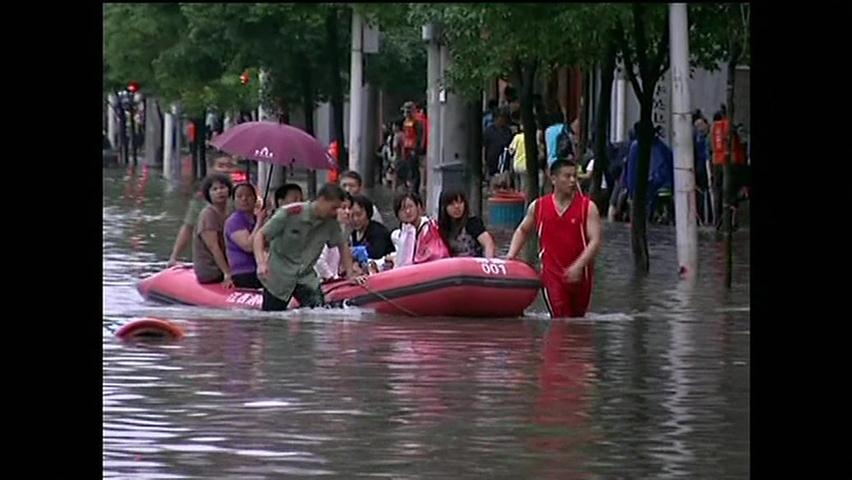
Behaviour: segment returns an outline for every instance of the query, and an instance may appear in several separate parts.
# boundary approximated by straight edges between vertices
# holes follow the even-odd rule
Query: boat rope
[[[410,310],[400,305],[392,300],[381,293],[373,290],[365,283],[359,285],[367,291],[367,292],[376,296],[382,300],[386,302],[403,312],[411,316],[417,317],[418,315]]]

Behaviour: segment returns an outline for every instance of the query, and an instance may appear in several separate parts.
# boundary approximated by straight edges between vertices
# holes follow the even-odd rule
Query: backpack
[[[512,157],[508,147],[504,147],[498,158],[498,173],[502,173],[510,170],[512,166],[510,160]]]
[[[573,142],[567,128],[567,124],[563,124],[563,128],[556,138],[556,150],[558,158],[566,158],[573,157]]]

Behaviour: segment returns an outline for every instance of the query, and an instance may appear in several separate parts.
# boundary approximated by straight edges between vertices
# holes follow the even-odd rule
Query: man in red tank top
[[[551,317],[583,317],[589,306],[593,284],[593,261],[600,248],[602,238],[600,217],[596,205],[578,191],[577,164],[560,158],[552,164],[549,171],[554,192],[531,202],[525,217],[513,235],[507,259],[515,259],[523,247],[530,233],[534,230],[538,232],[540,245],[539,257],[542,265],[541,273],[543,288],[543,296]]]

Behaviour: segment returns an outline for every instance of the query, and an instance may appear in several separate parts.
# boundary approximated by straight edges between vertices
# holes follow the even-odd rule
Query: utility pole
[[[669,7],[670,13],[670,46],[672,93],[673,137],[676,229],[677,254],[680,273],[683,278],[694,278],[697,268],[697,237],[695,184],[690,99],[688,86],[689,74],[689,51],[687,25],[687,7],[685,3],[670,3]]]
[[[433,22],[422,27],[422,40],[426,42],[427,54],[427,117],[429,125],[429,138],[426,155],[426,190],[427,194],[425,199],[427,210],[430,214],[436,214],[438,206],[436,201],[431,198],[433,192],[440,189],[440,180],[435,173],[439,173],[438,167],[440,163],[442,132],[442,105],[439,100],[440,86],[443,69],[441,64],[440,27],[437,23]]]
[[[266,162],[258,162],[258,189],[260,195],[268,194],[271,197],[277,187],[281,186],[286,180],[286,167],[276,165]],[[265,94],[265,89],[270,80],[268,71],[261,70],[259,74],[259,87],[261,91],[261,102],[258,108],[258,121],[278,121],[274,114],[275,113],[269,110],[270,105],[264,103],[268,101]],[[270,178],[270,172],[272,172],[272,176]],[[269,200],[266,197],[264,201]]]
[[[176,136],[175,128],[175,118],[172,112],[175,106],[171,106],[172,110],[164,112],[163,139],[163,175],[165,179],[170,180],[175,177],[173,170],[174,159],[177,158],[179,163],[179,151],[176,157],[174,149],[175,137],[179,137],[179,131]]]
[[[363,108],[363,18],[357,11],[353,11],[351,27],[351,55],[350,78],[350,109],[349,132],[349,168],[360,173],[364,171],[361,155]]]

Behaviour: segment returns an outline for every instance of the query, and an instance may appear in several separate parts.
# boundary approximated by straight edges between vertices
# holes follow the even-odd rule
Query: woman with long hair
[[[205,178],[200,188],[205,199],[208,204],[199,214],[193,238],[193,268],[199,283],[206,284],[221,282],[225,287],[229,288],[233,286],[230,268],[225,253],[224,227],[226,218],[227,204],[233,187],[229,177],[221,173],[213,173]]]
[[[440,233],[447,244],[453,257],[478,257],[493,258],[495,254],[495,243],[479,217],[471,216],[468,202],[464,193],[459,190],[443,191],[440,198],[439,221]]]

